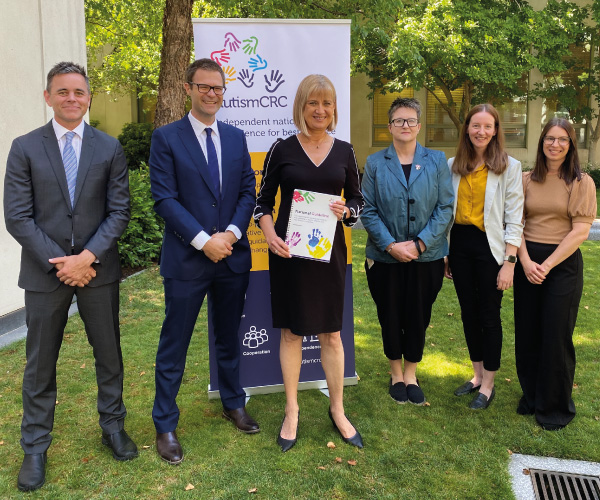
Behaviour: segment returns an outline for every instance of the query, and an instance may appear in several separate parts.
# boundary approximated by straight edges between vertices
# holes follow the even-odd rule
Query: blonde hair
[[[327,128],[328,131],[333,131],[337,124],[338,117],[336,91],[331,81],[326,76],[318,74],[314,74],[306,77],[299,84],[295,98],[293,108],[293,120],[296,127],[305,135],[310,136],[303,113],[306,104],[310,96],[315,94],[323,96],[329,96],[333,100],[334,106],[334,112],[332,121]]]

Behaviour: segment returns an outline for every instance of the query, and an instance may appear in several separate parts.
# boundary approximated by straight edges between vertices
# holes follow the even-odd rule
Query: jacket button
[[[212,232],[214,233],[218,230],[217,229],[214,225],[212,228]]]
[[[415,203],[415,199],[409,199],[409,203],[412,204],[414,204]]]
[[[411,221],[415,221],[416,220],[415,216],[411,216],[410,219]]]
[[[217,203],[215,202],[213,202],[212,207],[216,207],[217,205]]]

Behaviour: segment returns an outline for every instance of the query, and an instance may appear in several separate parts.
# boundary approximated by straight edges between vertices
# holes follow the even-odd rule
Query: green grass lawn
[[[151,417],[154,388],[154,360],[164,309],[161,281],[156,267],[129,279],[121,287],[122,346],[125,366],[126,429],[140,448],[140,457],[132,462],[117,463],[100,441],[93,359],[78,315],[69,320],[58,368],[58,399],[52,445],[49,450],[46,486],[26,496],[32,499],[246,499],[513,499],[507,465],[512,452],[600,462],[600,313],[597,294],[600,289],[600,242],[586,242],[582,247],[585,263],[585,286],[575,336],[577,359],[574,396],[578,416],[564,431],[546,432],[536,425],[533,416],[523,417],[515,413],[520,391],[514,364],[512,292],[505,293],[503,310],[504,342],[502,365],[497,377],[497,396],[487,411],[477,412],[467,409],[471,397],[455,398],[452,391],[472,374],[461,327],[460,314],[452,283],[446,280],[434,308],[424,356],[418,374],[430,406],[395,405],[387,394],[388,364],[382,352],[379,327],[363,269],[365,232],[357,229],[353,233],[356,369],[360,377],[359,385],[345,389],[346,411],[365,439],[363,451],[344,444],[332,428],[327,416],[328,400],[317,390],[300,392],[301,411],[299,441],[291,451],[282,455],[275,441],[283,413],[284,394],[252,396],[247,409],[261,423],[261,434],[245,436],[221,417],[220,401],[207,399],[208,361],[206,311],[203,307],[188,356],[186,373],[178,401],[182,413],[178,432],[186,457],[181,466],[170,466],[159,459],[154,448],[154,429]],[[22,341],[0,351],[0,499],[26,498],[16,488],[16,479],[23,455],[20,446],[21,380],[25,359]],[[327,447],[328,440],[336,444],[335,450]]]

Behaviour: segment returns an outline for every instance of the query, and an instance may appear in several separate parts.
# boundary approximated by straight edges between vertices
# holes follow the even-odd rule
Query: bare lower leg
[[[392,384],[395,384],[399,382],[404,382],[404,376],[402,366],[402,359],[393,360],[389,359],[390,368],[392,381]]]
[[[471,382],[474,386],[478,386],[482,384],[484,370],[483,366],[483,362],[481,361],[478,362],[472,361],[472,363],[474,374],[473,379],[472,377]]]
[[[321,334],[317,335],[321,346],[321,360],[327,382],[330,399],[330,409],[335,422],[343,436],[347,438],[353,437],[356,431],[345,415],[343,403],[344,351],[339,331],[334,333]]]
[[[286,398],[285,417],[281,432],[281,437],[290,440],[295,439],[298,425],[298,414],[299,408],[297,399],[298,387],[302,356],[302,336],[295,335],[288,329],[281,329],[280,352],[280,361]]]
[[[483,394],[489,398],[493,389],[494,385],[494,380],[496,371],[488,371],[483,368],[483,372],[481,386],[479,390],[480,393]]]
[[[404,362],[404,381],[406,385],[413,384],[417,384],[416,371],[418,363],[410,362],[405,359]]]

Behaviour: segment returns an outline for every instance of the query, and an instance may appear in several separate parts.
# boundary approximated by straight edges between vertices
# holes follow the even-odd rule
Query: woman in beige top
[[[536,162],[533,170],[522,175],[525,195],[523,243],[518,250],[519,262],[515,270],[514,293],[516,368],[523,393],[516,412],[523,415],[534,414],[538,423],[546,430],[557,430],[566,426],[575,417],[575,407],[571,397],[575,368],[575,352],[572,338],[583,288],[583,262],[579,247],[587,238],[596,213],[596,192],[593,180],[580,169],[574,128],[566,119],[554,118],[545,125],[539,140]]]

